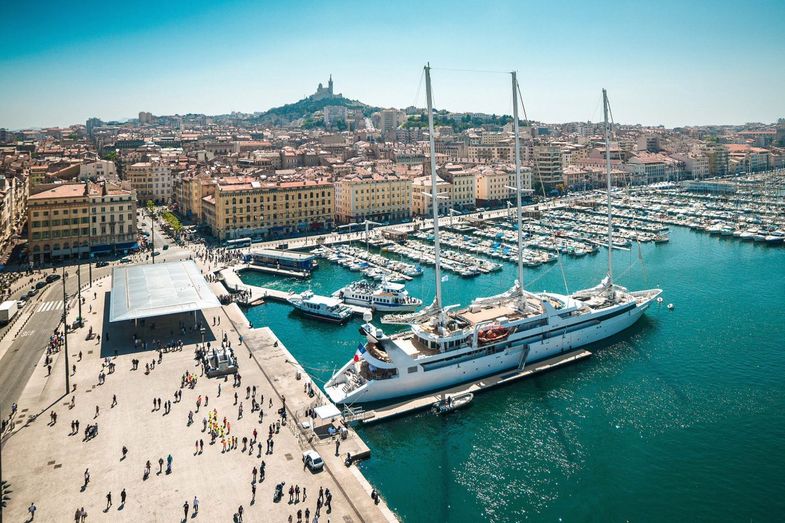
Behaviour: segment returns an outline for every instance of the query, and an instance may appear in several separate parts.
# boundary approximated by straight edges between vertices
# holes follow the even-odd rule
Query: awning
[[[221,307],[220,303],[208,285],[195,263],[190,261],[184,261],[114,267],[112,274],[112,283],[109,321],[113,322],[166,315]]]
[[[342,414],[340,411],[334,404],[330,403],[329,404],[323,405],[316,408],[314,410],[317,416],[321,419],[331,419]]]

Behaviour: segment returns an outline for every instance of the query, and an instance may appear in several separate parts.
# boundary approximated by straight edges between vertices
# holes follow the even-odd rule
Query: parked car
[[[30,298],[34,296],[38,293],[38,289],[36,288],[31,288],[27,293],[27,297]]]
[[[127,256],[125,257],[124,257],[119,260],[121,264],[122,263],[131,263],[132,261],[133,260],[129,257]]]
[[[59,279],[60,279],[61,275],[57,273],[52,273],[46,277],[46,281],[49,283],[53,282]]]
[[[316,451],[312,450],[308,450],[303,453],[303,461],[306,466],[313,472],[319,471],[323,469],[324,463],[320,455]]]
[[[96,268],[99,268],[104,267],[109,265],[109,262],[105,261],[106,260],[101,260],[96,263]]]
[[[37,281],[35,285],[36,289],[40,289],[46,286],[49,282],[45,280]]]
[[[157,250],[152,252],[152,256],[156,256],[160,255],[160,251]]]

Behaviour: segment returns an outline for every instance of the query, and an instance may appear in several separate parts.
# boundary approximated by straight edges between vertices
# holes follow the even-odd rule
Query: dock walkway
[[[272,300],[284,302],[288,302],[293,293],[269,288],[256,286],[247,284],[242,281],[234,268],[226,268],[219,271],[219,275],[227,289],[234,292],[239,291],[249,292],[248,297],[237,300],[244,305],[253,305],[263,303],[264,300]]]
[[[262,303],[266,300],[270,300],[288,303],[288,301],[295,293],[270,288],[251,285],[244,283],[237,274],[235,268],[226,268],[219,271],[220,276],[226,289],[230,291],[245,291],[249,293],[247,297],[238,298],[238,302],[245,305],[257,305]],[[361,317],[368,313],[372,314],[373,312],[371,308],[348,304],[344,304],[353,311],[353,313]]]
[[[377,409],[363,412],[359,412],[346,419],[352,421],[360,421],[364,423],[375,423],[428,408],[445,395],[454,395],[468,392],[477,393],[498,386],[510,383],[526,377],[584,359],[592,354],[586,350],[581,349],[550,358],[527,366],[522,371],[510,370],[484,378],[478,381],[464,384],[448,389],[435,392],[430,394]]]

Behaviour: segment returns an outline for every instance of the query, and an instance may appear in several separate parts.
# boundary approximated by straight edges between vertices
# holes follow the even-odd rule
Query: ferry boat
[[[310,291],[306,291],[299,295],[295,295],[287,300],[295,309],[308,316],[337,323],[343,323],[350,319],[353,314],[352,309],[344,304],[338,298],[316,295]]]
[[[440,272],[438,211],[435,203],[433,211],[436,261],[435,270],[436,297],[432,305],[418,313],[384,318],[385,323],[409,324],[410,330],[390,336],[369,322],[360,328],[366,342],[358,347],[353,358],[335,373],[323,387],[334,403],[349,404],[382,401],[443,389],[506,371],[522,370],[528,363],[540,361],[613,336],[634,324],[661,293],[660,289],[632,291],[614,283],[612,277],[612,228],[608,108],[607,95],[603,89],[608,189],[608,274],[599,285],[570,295],[528,292],[523,287],[521,192],[516,78],[513,72],[513,86],[518,224],[518,279],[510,290],[497,296],[475,299],[469,307],[455,311],[442,306]],[[425,68],[430,134],[433,140],[433,123],[430,89],[430,68]],[[437,202],[435,174],[431,175],[433,202]],[[433,141],[430,148],[432,173],[436,172]]]
[[[364,280],[360,280],[334,292],[333,297],[340,299],[346,303],[369,307],[380,312],[413,312],[422,305],[422,301],[409,295],[403,284],[391,282],[384,280],[377,284]]]

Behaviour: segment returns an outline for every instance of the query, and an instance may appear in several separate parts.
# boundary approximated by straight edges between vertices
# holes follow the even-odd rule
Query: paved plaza
[[[335,436],[320,438],[309,429],[298,427],[305,418],[305,410],[321,403],[306,393],[308,377],[269,329],[250,329],[237,305],[201,311],[196,317],[206,328],[203,341],[218,345],[225,334],[240,361],[241,386],[233,387],[233,376],[214,380],[203,376],[193,354],[203,335],[194,326],[194,314],[149,319],[134,326],[131,322],[107,323],[105,300],[109,299],[110,276],[95,282],[82,308],[88,323],[68,336],[71,393],[65,394],[65,352],[56,353],[50,376],[42,360],[38,363],[19,400],[13,432],[7,434],[3,450],[3,475],[11,491],[5,521],[27,521],[31,502],[37,506],[35,521],[75,521],[75,511],[85,508],[88,521],[231,521],[242,506],[244,521],[298,521],[298,514],[315,522],[320,489],[331,494],[331,510],[321,505],[317,521],[349,522],[394,520],[383,501],[376,505],[370,497],[371,487],[354,467],[344,466],[345,452],[362,453],[368,450],[352,430],[341,444],[339,457],[335,457]],[[224,451],[220,436],[213,442],[203,424],[213,410],[218,424],[225,429],[224,438],[237,437],[237,448]],[[326,461],[325,470],[315,474],[304,468],[301,457],[306,449],[316,449]],[[173,339],[184,341],[182,351],[163,353],[159,364],[157,351],[150,350],[154,339],[165,343]],[[272,432],[273,453],[266,453],[269,427],[281,421],[282,396],[286,398],[287,424]],[[254,388],[263,413],[253,412],[247,387]],[[275,484],[285,482],[283,499],[273,503]],[[85,441],[86,427],[98,423],[98,435]],[[299,486],[299,501],[289,503],[289,486]],[[195,386],[181,386],[186,372],[196,376]],[[146,351],[133,342],[133,333],[149,344]],[[251,452],[243,440],[254,440],[253,430],[258,432]],[[69,322],[76,318],[76,307],[70,307]],[[252,491],[255,468],[257,473],[255,500]],[[168,455],[172,457],[171,473],[166,471]],[[145,477],[146,461],[151,463],[150,475]],[[79,429],[74,433],[71,422],[79,420]],[[162,408],[154,407],[154,399],[161,398]],[[263,462],[265,473],[261,482],[259,471]],[[198,499],[198,513],[194,513],[194,498]],[[132,360],[139,360],[138,368],[133,370]],[[194,422],[187,423],[190,411]],[[87,340],[91,328],[95,336]],[[86,469],[90,480],[85,484]]]

